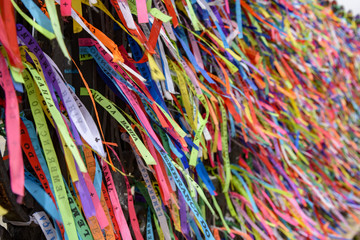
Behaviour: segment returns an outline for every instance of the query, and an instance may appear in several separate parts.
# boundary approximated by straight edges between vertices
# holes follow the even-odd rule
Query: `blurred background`
[[[340,5],[344,6],[345,11],[347,11],[352,10],[352,11],[354,15],[359,14],[360,14],[360,0],[337,0],[337,3]]]

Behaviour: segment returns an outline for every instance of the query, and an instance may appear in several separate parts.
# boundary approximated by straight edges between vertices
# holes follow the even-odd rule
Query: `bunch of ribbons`
[[[1,1],[0,36],[1,47],[0,64],[2,135],[6,140],[6,150],[1,163],[1,178],[10,182],[11,190],[0,198],[0,213],[9,218],[12,205],[23,206],[25,196],[31,195],[41,207],[40,211],[33,211],[27,221],[38,223],[47,239],[233,239],[340,239],[349,230],[348,219],[360,222],[357,213],[360,208],[359,148],[357,144],[360,136],[360,40],[356,24],[338,16],[328,7],[317,1],[299,0],[108,0],[12,0]],[[74,67],[83,87],[75,88],[70,85],[56,63],[60,61]],[[122,33],[126,41],[119,42],[91,20],[96,15],[106,16],[111,27]],[[84,77],[82,72],[90,71],[81,65],[85,62],[93,62],[106,91],[99,91],[91,79]],[[50,56],[40,46],[33,33],[60,48],[63,55]],[[116,141],[104,133],[100,111],[115,122],[113,128],[119,137]],[[69,24],[79,55],[68,51],[63,28]],[[120,149],[125,144],[130,148],[134,169],[128,169]]]

